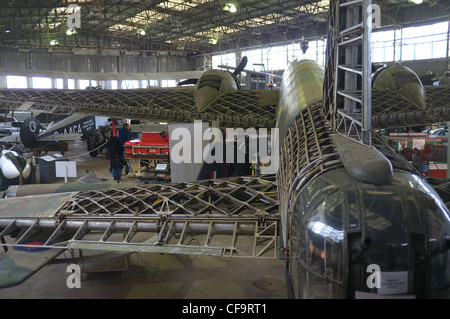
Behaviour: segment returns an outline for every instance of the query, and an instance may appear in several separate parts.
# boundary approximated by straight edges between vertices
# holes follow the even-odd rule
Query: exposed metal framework
[[[372,90],[372,125],[374,129],[393,128],[428,125],[427,124],[432,123],[445,122],[450,121],[450,90],[444,87],[425,86],[426,103],[424,108],[416,105],[398,95],[393,92],[376,90]]]
[[[339,155],[332,137],[339,133],[332,131],[328,121],[324,115],[322,102],[312,106],[301,112],[289,129],[288,133],[285,138],[283,146],[280,153],[280,165],[277,177],[278,178],[279,200],[279,209],[284,229],[290,229],[289,225],[291,216],[289,215],[295,202],[296,194],[307,184],[310,179],[328,171],[344,168],[344,165]],[[371,135],[371,145],[388,158],[394,169],[399,169],[412,172],[419,174],[411,164],[397,153],[392,147],[388,145],[381,136],[374,132]],[[284,244],[288,246],[289,233],[283,233]],[[448,185],[441,185],[442,193],[448,194]],[[288,247],[285,248],[287,253]]]
[[[304,110],[290,127],[283,144],[280,155],[280,163],[278,175],[281,217],[286,218],[284,225],[288,225],[290,218],[289,213],[294,201],[294,193],[299,189],[306,184],[309,179],[318,173],[337,166],[342,166],[334,147],[330,134],[330,128],[323,115],[323,105],[319,103]],[[283,237],[287,238],[289,234],[285,234]],[[289,227],[284,227],[284,229],[289,229]]]
[[[176,0],[159,1],[155,0],[120,1],[116,0],[48,0],[44,1],[26,0],[24,1],[12,1],[2,4],[0,16],[0,30],[10,30],[8,34],[0,33],[0,41],[25,45],[47,45],[52,38],[58,39],[60,44],[66,46],[97,46],[113,48],[133,48],[153,50],[176,49],[182,51],[200,50],[205,51],[214,47],[209,41],[214,38],[222,48],[238,43],[243,46],[247,42],[254,43],[255,39],[261,43],[269,43],[271,36],[283,35],[286,39],[302,37],[298,33],[299,29],[324,31],[329,0],[305,0],[301,1],[283,0],[260,0],[256,1],[248,0],[233,1],[237,8],[236,14],[224,9],[226,3],[231,1],[193,0],[188,1]],[[68,30],[67,22],[75,10],[68,5],[76,5],[80,10],[80,28],[77,28],[77,33],[69,36],[64,33]],[[144,29],[145,35],[140,33]]]
[[[22,218],[1,216],[0,221],[1,228],[0,239],[15,233],[21,233],[5,245],[29,249],[84,249],[129,252],[141,252],[191,254],[198,254],[231,257],[276,258],[278,253],[278,195],[275,175],[262,177],[241,177],[224,180],[207,180],[166,185],[140,186],[116,189],[79,192],[67,197],[60,195],[62,204],[56,209],[49,211],[45,216],[37,218],[22,216]],[[35,247],[32,242],[38,240],[42,243]],[[35,201],[33,205],[39,205],[44,202]]]
[[[163,50],[180,52],[190,54],[194,52],[211,52],[260,45],[269,45],[276,42],[297,40],[306,37],[324,36],[327,32],[329,0],[223,0],[217,1],[205,0],[59,0],[7,0],[0,3],[0,44],[18,47],[48,47],[51,40],[57,40],[60,46],[69,47],[128,50],[136,50],[156,52]],[[383,8],[383,14],[402,16],[402,9],[414,6],[406,0],[377,1]],[[234,13],[223,9],[228,2],[234,3],[238,10]],[[428,0],[432,5],[445,6],[446,0]],[[71,25],[79,22],[75,33],[65,34]],[[213,44],[211,39],[217,40],[217,44]],[[73,16],[76,12],[80,16]]]
[[[0,94],[2,102],[2,107],[11,109],[26,110],[40,110],[55,113],[72,113],[76,112],[90,114],[123,117],[134,119],[180,123],[181,122],[191,122],[195,120],[212,121],[217,121],[225,127],[263,127],[267,128],[274,127],[275,110],[278,100],[277,91],[249,90],[231,91],[224,94],[211,104],[206,111],[199,112],[195,104],[192,87],[177,87],[177,88],[125,90],[1,90]]]
[[[168,88],[162,89],[154,88],[135,90],[42,90],[8,89],[0,90],[0,107],[12,110],[39,110],[54,113],[68,113],[79,112],[89,114],[123,117],[138,119],[179,123],[200,120],[207,122],[218,121],[222,127],[257,127],[269,128],[275,126],[274,118],[278,97],[275,91],[263,90],[255,91],[251,90],[231,91],[223,95],[205,111],[199,112],[195,105],[192,88]],[[450,91],[445,87],[436,87],[426,86],[426,107],[422,108],[403,98],[394,92],[376,89],[372,90],[372,128],[381,129],[425,125],[430,123],[450,121]],[[351,126],[357,124],[357,119],[349,117],[342,112],[337,119],[342,126],[347,126],[347,133],[361,139],[360,128]]]
[[[371,146],[371,135],[372,83],[371,76],[372,72],[371,45],[372,19],[372,0],[352,0],[350,1],[337,1],[340,8],[334,12],[337,14],[335,26],[337,35],[334,39],[337,43],[335,47],[336,68],[335,75],[334,107],[337,109],[336,131],[360,143]]]

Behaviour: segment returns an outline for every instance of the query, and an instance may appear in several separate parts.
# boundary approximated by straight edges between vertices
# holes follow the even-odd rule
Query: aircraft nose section
[[[448,279],[450,218],[444,203],[434,195],[433,190],[419,177],[407,172],[396,171],[392,184],[378,185],[357,181],[344,170],[335,170],[323,174],[306,184],[296,196],[290,219],[289,248],[289,261],[294,296],[300,298],[360,298],[407,295],[419,298],[441,298],[447,295]],[[379,271],[377,275],[373,276],[373,270]]]
[[[199,112],[201,112],[205,110],[219,95],[219,91],[216,89],[212,87],[207,86],[199,89],[195,91],[194,96],[195,101]]]

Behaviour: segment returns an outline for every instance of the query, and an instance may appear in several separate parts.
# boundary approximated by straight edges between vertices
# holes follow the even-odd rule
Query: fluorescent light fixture
[[[139,35],[144,36],[145,36],[146,32],[144,29],[138,29],[137,31]]]
[[[66,31],[66,35],[70,35],[68,36],[72,35],[76,33],[76,30],[74,29],[69,29]]]
[[[4,33],[8,33],[12,32],[8,29],[4,31],[6,32]]]
[[[217,44],[217,39],[211,38],[209,41],[209,43],[214,45]]]
[[[423,2],[423,0],[410,0],[408,1],[416,4],[422,4]]]
[[[232,13],[238,12],[237,11],[237,10],[236,6],[232,3],[226,3],[226,4],[223,9],[224,11],[228,11]]]
[[[50,45],[54,46],[55,45],[59,44],[59,41],[54,39],[50,41]]]

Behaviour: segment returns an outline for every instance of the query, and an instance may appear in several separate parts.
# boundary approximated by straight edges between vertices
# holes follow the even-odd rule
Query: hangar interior
[[[44,0],[7,0],[0,5],[0,89],[29,89],[58,90],[80,102],[70,91],[87,90],[125,90],[156,88],[175,88],[180,82],[199,77],[204,71],[218,69],[234,71],[247,58],[244,70],[238,76],[243,90],[277,90],[281,84],[279,79],[292,61],[304,59],[315,60],[322,67],[326,67],[330,16],[330,0],[219,0]],[[21,285],[0,290],[0,298],[189,298],[284,299],[288,297],[282,258],[250,261],[201,256],[160,254],[155,257],[138,253],[122,259],[95,264],[93,268],[85,267],[82,289],[68,289],[66,284],[67,272],[61,265],[47,265],[41,271]],[[373,66],[403,65],[414,71],[427,86],[437,86],[445,81],[445,73],[450,71],[450,7],[447,0],[386,0],[373,2],[379,15],[375,19],[371,37]],[[102,140],[90,149],[86,139],[66,142],[61,149],[45,149],[24,153],[31,163],[41,163],[30,188],[22,191],[27,195],[72,190],[64,186],[64,177],[57,177],[41,166],[47,156],[76,162],[76,177],[69,177],[69,182],[77,182],[88,173],[111,187],[126,187],[130,185],[163,182],[185,182],[195,179],[201,167],[180,166],[172,170],[170,179],[157,179],[156,161],[146,161],[137,155],[129,159],[131,173],[123,176],[119,184],[112,180],[108,155],[103,143],[111,127],[120,128],[123,123],[130,123],[135,138],[149,130],[171,130],[170,125],[181,123],[158,115],[153,122],[138,117],[120,117],[120,104],[113,115],[104,114],[96,118],[96,136]],[[438,161],[419,164],[440,178],[449,178],[448,123],[437,121],[427,126],[420,125],[421,143],[416,142],[409,126],[395,128],[390,142],[400,150],[404,147],[426,149],[429,134],[444,134],[433,138],[433,155]],[[0,131],[2,137],[18,134],[18,129],[4,131],[1,127],[12,127],[14,120],[21,123],[30,117],[37,117],[43,127],[70,114],[71,107],[56,109],[44,100],[41,110],[34,110],[26,103],[14,108],[2,101]],[[153,174],[148,177],[140,171],[149,166]],[[12,192],[18,196],[22,190],[8,188],[4,193]],[[258,110],[247,110],[251,116],[262,112]],[[100,97],[99,106],[108,103]],[[2,148],[7,149],[13,144],[5,143]],[[177,113],[176,104],[169,112]],[[137,106],[146,104],[137,100]],[[112,125],[111,116],[117,120]]]
[[[329,1],[236,1],[235,12],[230,12],[225,1],[95,1],[40,1],[9,1],[2,7],[1,20],[1,77],[0,87],[13,87],[6,75],[21,75],[31,79],[34,74],[26,71],[42,71],[37,76],[45,78],[25,81],[20,79],[16,87],[45,88],[84,88],[95,79],[78,79],[64,83],[55,76],[44,76],[45,72],[130,73],[149,73],[195,71],[202,71],[222,65],[237,66],[244,55],[249,57],[248,68],[258,71],[282,72],[289,61],[302,57],[300,46],[302,39],[310,42],[307,57],[315,59],[323,65],[328,31],[327,17]],[[420,5],[407,0],[374,1],[381,9],[381,22],[373,31],[373,61],[379,63],[403,62],[421,75],[431,71],[441,75],[448,69],[448,5],[443,1],[425,1]],[[145,83],[136,82],[124,83],[100,83],[101,87],[122,88],[132,88],[154,86],[174,86],[176,82],[160,82],[150,79]],[[68,28],[68,17],[75,12],[71,5],[80,7],[78,22],[80,27]]]

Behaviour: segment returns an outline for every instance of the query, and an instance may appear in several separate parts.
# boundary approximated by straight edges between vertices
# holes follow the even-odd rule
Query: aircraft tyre
[[[94,142],[94,137],[92,133],[87,139],[87,146],[89,153],[91,157],[97,157],[97,156],[99,152],[97,148],[98,147],[97,143]]]

